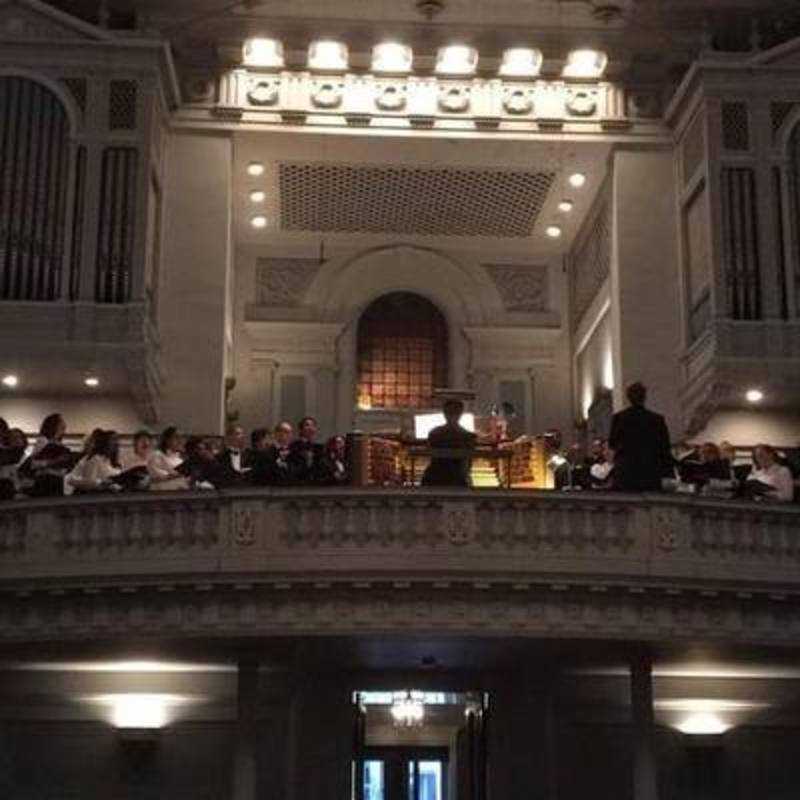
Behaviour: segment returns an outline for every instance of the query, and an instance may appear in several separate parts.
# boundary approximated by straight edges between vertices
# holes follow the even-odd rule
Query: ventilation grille
[[[698,115],[694,120],[688,129],[682,144],[682,159],[684,183],[688,183],[692,179],[703,160],[705,147],[704,118],[702,115]]]
[[[771,104],[770,109],[771,124],[773,140],[775,139],[782,128],[787,118],[797,104],[790,102],[776,102]]]
[[[610,224],[610,208],[608,199],[604,199],[593,220],[589,233],[575,255],[573,265],[572,297],[573,323],[576,328],[609,274],[611,253]]]
[[[420,168],[335,164],[281,163],[279,169],[282,229],[291,230],[362,233],[396,233],[422,235],[520,237],[530,236],[555,178],[554,172]]]
[[[137,83],[133,80],[111,80],[109,86],[109,105],[108,110],[110,130],[135,130],[137,126]]]
[[[722,103],[722,122],[723,144],[724,148],[729,151],[748,151],[750,146],[748,109],[746,104],[741,102]]]

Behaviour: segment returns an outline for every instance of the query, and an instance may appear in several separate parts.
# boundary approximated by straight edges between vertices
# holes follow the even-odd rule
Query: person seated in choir
[[[140,467],[147,469],[150,459],[153,453],[153,438],[149,431],[145,430],[139,430],[133,436],[131,449],[122,455],[120,460],[124,470],[128,470]]]
[[[243,458],[244,470],[252,470],[260,456],[267,451],[270,445],[270,431],[266,428],[256,428],[251,432],[250,439],[250,447],[245,450]]]
[[[610,490],[614,488],[614,454],[607,441],[603,440],[596,440],[601,442],[601,451],[589,469],[589,485],[591,489],[600,490]]]
[[[19,467],[23,463],[28,445],[27,439],[23,431],[18,428],[7,429],[3,437],[3,444],[0,448],[0,500],[6,500],[13,499],[20,490],[19,473]]]
[[[777,451],[771,445],[761,444],[754,449],[754,469],[749,476],[745,484],[744,491],[746,497],[753,499],[762,499],[775,502],[792,502],[794,498],[794,483],[790,469],[779,463]]]
[[[239,476],[243,476],[249,469],[245,464],[245,455],[246,439],[244,431],[242,427],[238,425],[231,425],[227,429],[223,446],[216,456],[217,459],[224,469],[232,472]]]
[[[339,435],[329,438],[325,446],[325,450],[323,458],[323,468],[325,472],[325,482],[331,485],[344,485],[348,482],[349,478],[346,461],[346,442],[344,437]]]
[[[429,432],[427,440],[431,450],[431,460],[422,477],[422,486],[470,487],[470,478],[471,458],[476,442],[476,435],[461,426],[459,422],[464,410],[464,404],[460,400],[448,399],[442,404],[446,423],[434,428]]]
[[[680,472],[683,482],[694,484],[699,489],[704,487],[711,481],[732,481],[732,473],[730,463],[723,458],[719,447],[714,442],[706,442],[701,445],[689,456],[681,460]]]
[[[318,426],[317,421],[314,417],[308,416],[301,419],[297,427],[298,436],[290,445],[289,462],[293,480],[301,483],[310,484],[325,482],[325,472],[323,460],[324,456],[324,446],[317,442]]]
[[[151,456],[147,465],[151,489],[157,491],[166,491],[185,490],[189,488],[188,478],[177,469],[184,462],[182,437],[176,427],[170,426],[163,431],[159,439],[158,449]]]
[[[201,489],[222,489],[232,487],[242,483],[242,476],[230,465],[216,455],[209,442],[201,437],[192,436],[187,440],[185,450],[185,460],[177,469],[186,476],[192,488]]]
[[[76,466],[65,478],[65,494],[116,490],[121,490],[121,486],[113,481],[124,472],[119,462],[119,451],[117,437],[114,431],[100,429],[93,432],[91,449],[88,454],[81,459]]]
[[[258,451],[250,475],[251,482],[258,485],[287,485],[293,482],[294,477],[291,456],[291,446],[293,439],[293,426],[288,422],[284,421],[277,424],[274,429],[274,443],[262,451]]]
[[[56,413],[45,418],[40,428],[40,432],[30,456],[20,467],[19,472],[25,492],[31,496],[46,497],[64,495],[64,476],[71,471],[79,459],[79,454],[75,453],[62,443],[66,432],[66,424],[62,416]]]

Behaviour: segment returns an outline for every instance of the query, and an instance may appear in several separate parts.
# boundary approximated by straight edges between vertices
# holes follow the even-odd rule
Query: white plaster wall
[[[679,374],[678,356],[681,343],[680,302],[674,156],[672,151],[617,151],[613,161],[613,221],[611,281],[612,328],[619,379],[615,388],[615,406],[624,406],[624,387],[635,381],[643,381],[649,388],[649,406],[666,416],[673,438],[680,433]]]
[[[716,412],[704,429],[693,437],[693,441],[728,441],[738,446],[750,446],[760,443],[766,443],[778,446],[800,446],[800,413],[795,412],[768,410],[724,409]]]
[[[227,304],[226,300],[231,257],[231,180],[232,146],[228,136],[181,132],[169,138],[164,221],[165,238],[159,301],[159,320],[162,348],[162,367],[164,374],[162,417],[165,423],[176,423],[186,430],[213,433],[219,432],[223,427]]]
[[[67,422],[68,432],[79,434],[86,433],[97,427],[115,430],[120,433],[131,433],[145,426],[131,401],[124,397],[95,396],[90,399],[52,396],[44,397],[9,397],[0,398],[0,416],[12,427],[19,427],[27,433],[38,432],[42,420],[51,413],[61,413]]]
[[[587,417],[589,409],[601,390],[614,389],[613,360],[613,342],[610,310],[607,304],[581,344],[576,357],[576,396],[578,407],[583,418]]]

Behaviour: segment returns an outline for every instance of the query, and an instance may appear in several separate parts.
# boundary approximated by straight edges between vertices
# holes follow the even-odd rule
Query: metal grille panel
[[[611,234],[610,201],[608,197],[604,197],[593,218],[588,235],[575,253],[573,264],[573,274],[571,284],[572,324],[577,327],[609,274],[611,257]]]
[[[65,214],[69,167],[69,134],[67,117],[58,98],[45,87],[31,80],[15,77],[2,77],[0,81],[0,209],[0,299],[49,301],[57,299],[60,293],[65,230]]]
[[[750,147],[749,124],[749,117],[747,105],[743,102],[728,102],[722,104],[722,123],[723,145],[727,151],[747,151]]]
[[[365,233],[398,233],[420,235],[523,237],[530,236],[555,178],[555,172],[338,164],[304,163],[280,163],[279,170],[281,228],[288,230]]]
[[[112,80],[109,84],[109,103],[108,112],[109,130],[135,130],[137,126],[137,83],[133,80]]]
[[[136,194],[138,151],[131,147],[110,147],[103,152],[95,291],[96,301],[106,303],[123,303],[130,300],[133,253],[135,236]]]

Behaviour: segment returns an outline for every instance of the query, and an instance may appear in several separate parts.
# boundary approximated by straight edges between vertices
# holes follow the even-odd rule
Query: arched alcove
[[[0,74],[0,177],[0,300],[52,301],[61,297],[65,252],[70,235],[67,229],[67,208],[75,196],[70,185],[72,149],[70,143],[70,115],[60,96],[48,86],[25,75]],[[75,181],[79,180],[80,164],[76,164]]]
[[[376,299],[365,309],[358,322],[357,331],[357,394],[359,407],[365,409],[423,409],[434,405],[434,389],[446,385],[448,378],[448,327],[446,318],[430,300],[412,292],[391,292]]]

